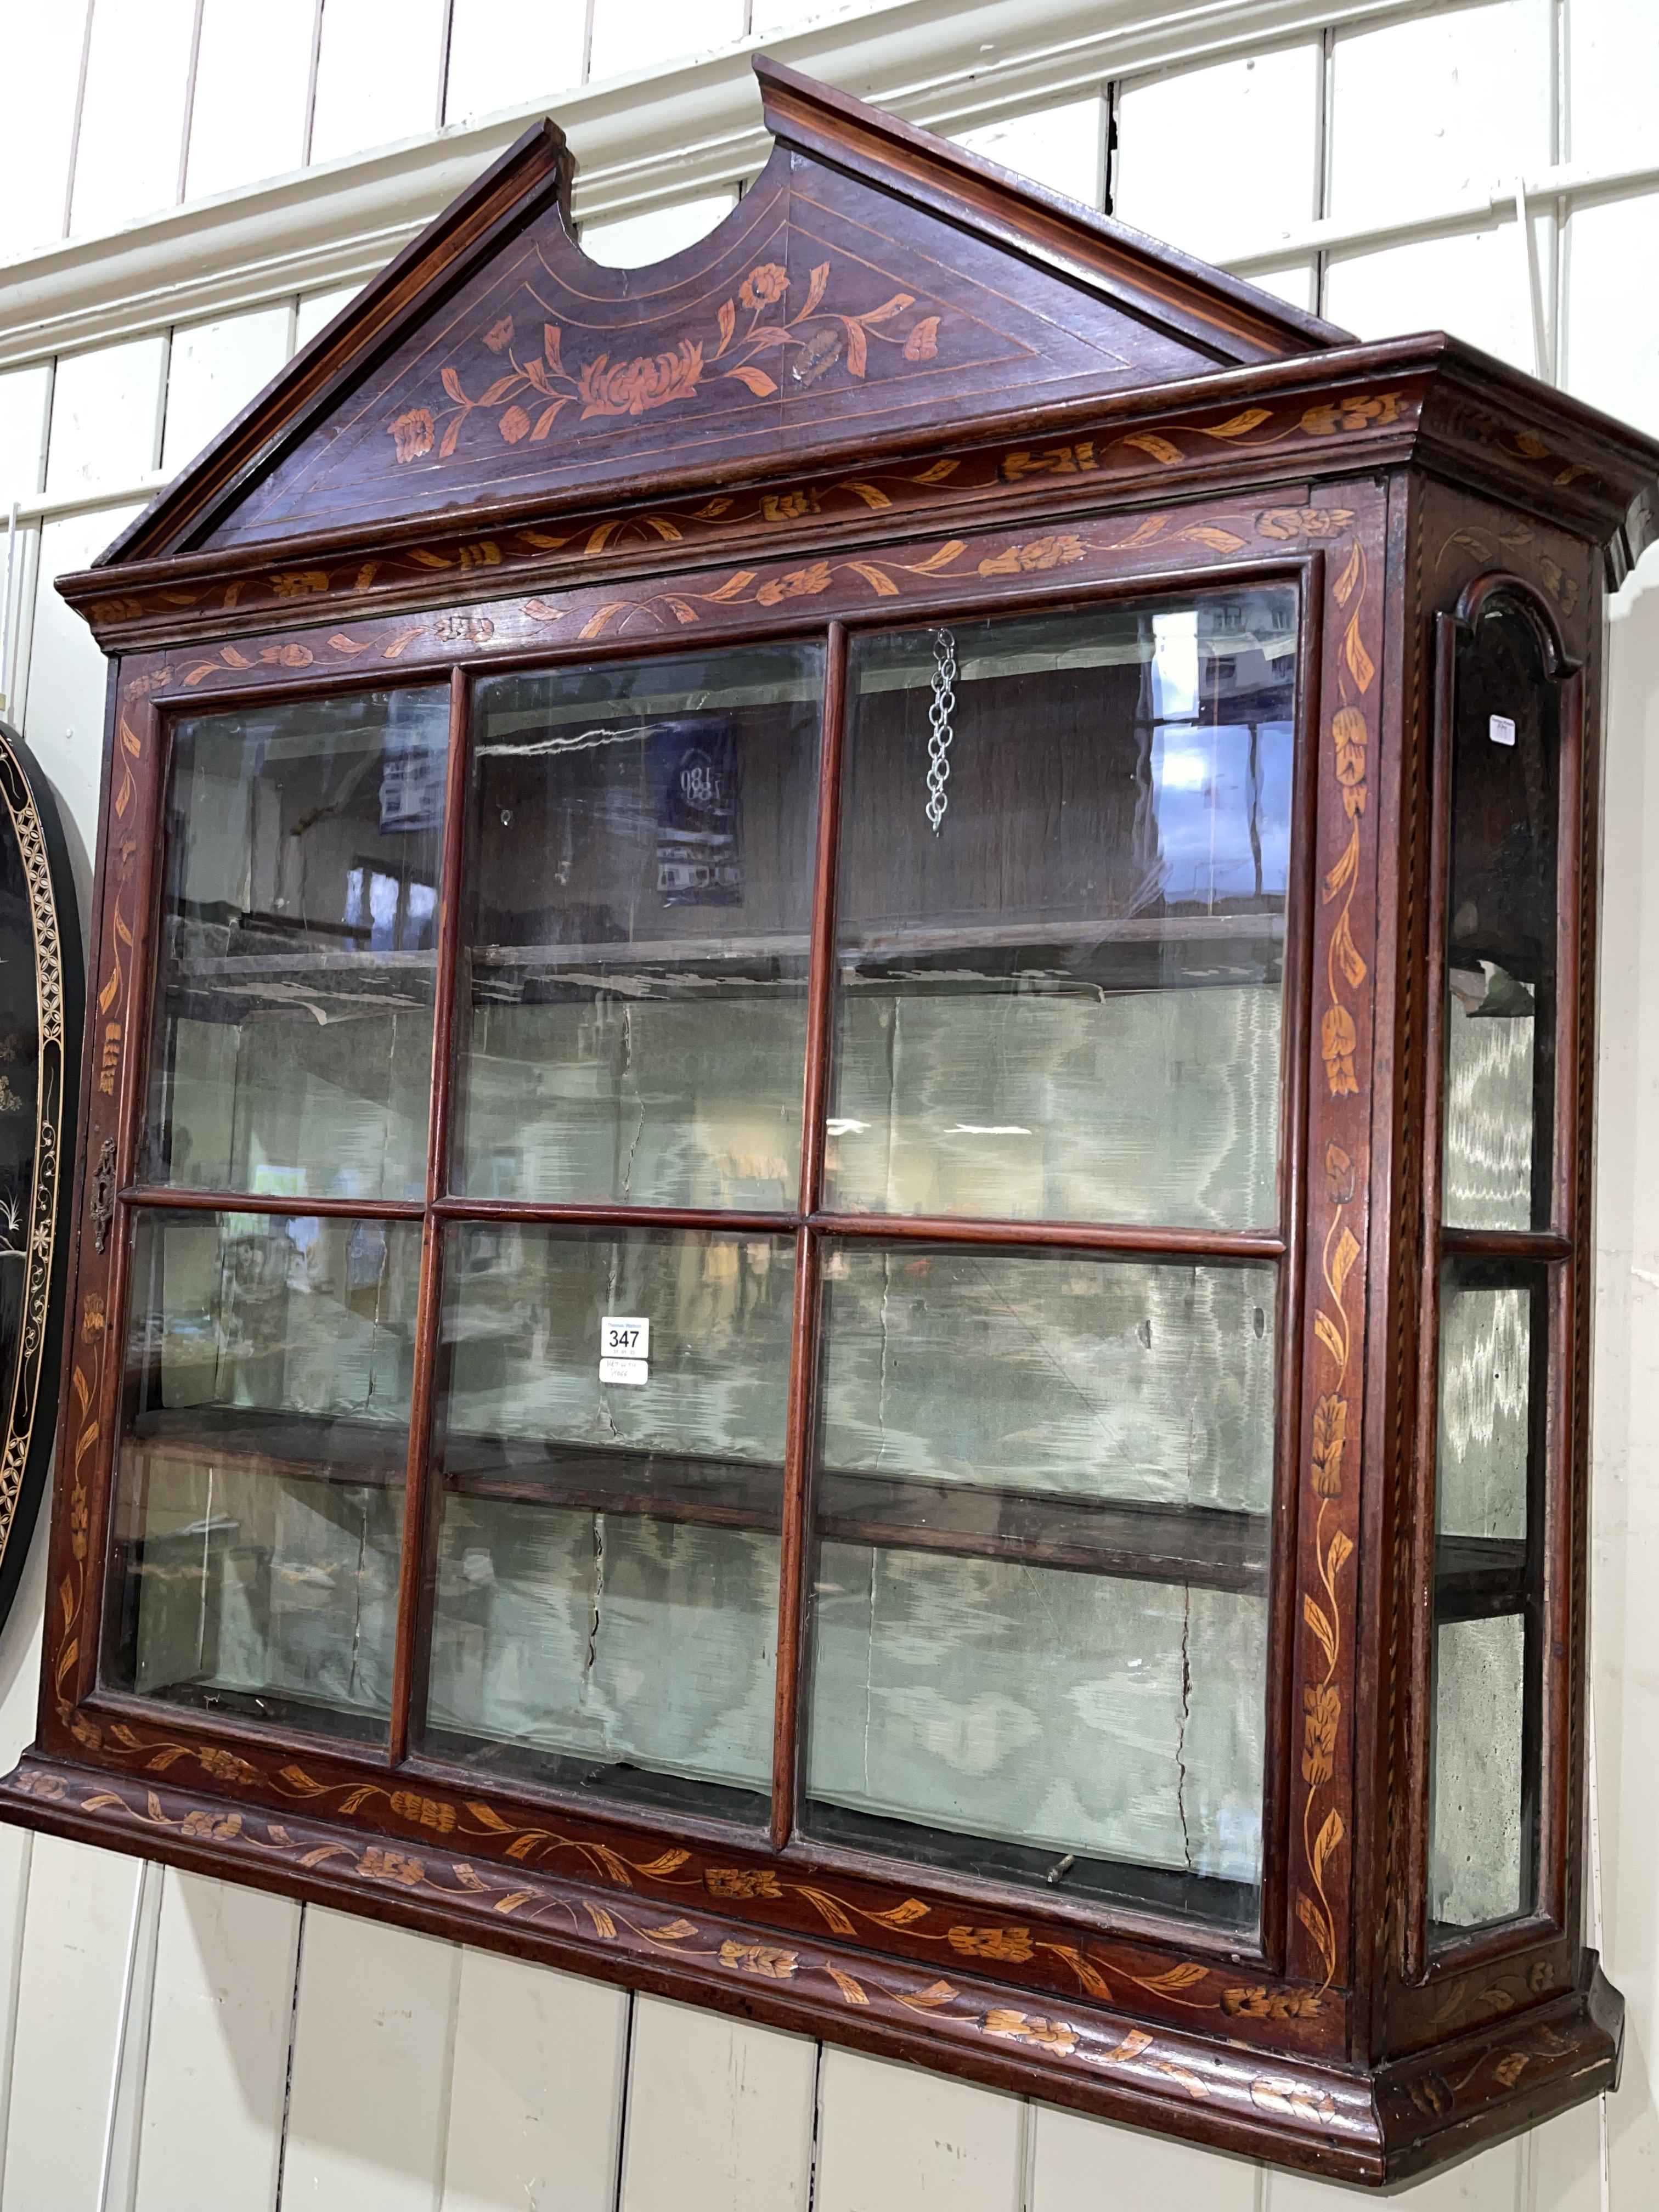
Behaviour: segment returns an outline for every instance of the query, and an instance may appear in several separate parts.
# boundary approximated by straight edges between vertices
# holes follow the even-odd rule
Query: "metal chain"
[[[945,787],[951,771],[948,756],[954,733],[952,726],[957,668],[954,633],[944,627],[934,633],[934,670],[929,720],[927,817],[934,836],[939,836],[948,804]]]

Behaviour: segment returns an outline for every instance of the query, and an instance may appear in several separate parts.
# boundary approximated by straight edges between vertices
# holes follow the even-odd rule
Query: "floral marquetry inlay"
[[[484,335],[483,344],[501,368],[479,393],[470,396],[457,363],[446,363],[439,372],[443,398],[400,411],[387,425],[398,463],[417,460],[434,452],[441,462],[458,454],[471,417],[477,414],[509,445],[547,440],[563,416],[566,428],[596,418],[637,415],[729,387],[761,400],[787,391],[806,391],[824,377],[866,378],[872,349],[890,345],[905,363],[931,362],[939,351],[941,313],[915,313],[915,296],[902,290],[852,312],[831,297],[832,264],[828,259],[812,267],[799,305],[790,302],[791,277],[776,262],[751,268],[715,311],[711,328],[677,337],[668,349],[626,359],[606,349],[582,356],[556,319],[520,334],[511,314],[502,315]]]

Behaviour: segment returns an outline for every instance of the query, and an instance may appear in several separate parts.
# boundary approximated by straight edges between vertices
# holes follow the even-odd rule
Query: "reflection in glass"
[[[1244,1926],[1254,1924],[1259,1876],[1266,1674],[1266,1582],[1274,1423],[1274,1272],[1271,1267],[1126,1262],[1069,1255],[840,1246],[827,1257],[808,1763],[810,1832],[963,1869],[1042,1882],[1063,1857],[1066,1893],[1135,1899]]]
[[[1534,1492],[1542,1464],[1543,1361],[1548,1334],[1547,1270],[1522,1262],[1454,1260],[1442,1270],[1436,1516],[1434,1731],[1430,1816],[1430,1918],[1442,1935],[1529,1909],[1536,1876],[1538,1626],[1541,1600],[1542,1511]]]
[[[758,646],[503,678],[479,685],[475,720],[467,927],[473,946],[470,1036],[458,1104],[457,1187],[483,1196],[789,1209],[797,1199],[823,651],[816,643]]]
[[[1194,602],[1104,605],[859,638],[853,646],[838,915],[840,1001],[826,1183],[829,1205],[846,1210],[1255,1226],[1277,1218],[1279,1043],[1293,763],[1297,593],[1277,586],[1203,595]],[[929,829],[930,714],[947,638],[957,663],[942,820]]]
[[[141,1174],[151,1182],[269,1194],[404,1200],[424,1196],[438,890],[449,712],[446,690],[428,689],[344,695],[186,718],[173,730],[156,1002]]]
[[[1446,1091],[1442,1217],[1449,1225],[1510,1229],[1549,1226],[1556,988],[1559,699],[1530,622],[1502,599],[1492,602],[1457,653],[1452,768],[1450,879],[1448,901]]]
[[[358,1736],[382,1737],[390,1701],[420,1246],[419,1226],[301,1216],[154,1213],[137,1217],[105,1676],[118,1686],[191,1706]]]
[[[793,1241],[693,1233],[574,1233],[459,1224],[447,1233],[441,1398],[434,1451],[441,1494],[425,1741],[438,1753],[599,1786],[623,1796],[763,1816],[770,1780],[778,1554],[793,1285]],[[632,1376],[601,1379],[601,1323],[609,1316],[649,1323],[646,1356]]]

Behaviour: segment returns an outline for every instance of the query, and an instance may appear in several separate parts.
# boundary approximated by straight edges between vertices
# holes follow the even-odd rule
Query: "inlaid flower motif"
[[[511,315],[502,316],[485,334],[483,342],[487,348],[494,353],[500,353],[513,343],[514,333],[514,326]]]
[[[1333,1005],[1322,1014],[1321,1031],[1321,1056],[1326,1065],[1329,1093],[1334,1097],[1356,1095],[1358,1089],[1353,1058],[1358,1039],[1352,1017],[1342,1005]]]
[[[1343,787],[1345,808],[1351,818],[1364,811],[1368,730],[1364,714],[1353,706],[1340,707],[1332,719],[1332,734],[1338,782]]]
[[[1316,1991],[1292,1990],[1273,1990],[1261,1985],[1224,1990],[1221,2000],[1222,2010],[1227,2016],[1279,2020],[1318,2017],[1323,2007]]]
[[[390,428],[395,442],[397,461],[404,463],[419,458],[432,451],[434,427],[434,417],[429,409],[420,407],[409,410],[393,420]]]
[[[88,1517],[87,1493],[83,1485],[76,1484],[71,1492],[70,1522],[73,1556],[78,1560],[84,1559],[88,1548],[87,1537]]]
[[[739,287],[739,298],[744,307],[757,311],[781,299],[789,286],[786,270],[776,264],[765,264],[753,269]]]
[[[27,1772],[19,1776],[14,1786],[22,1793],[48,1802],[60,1802],[66,1796],[66,1784],[63,1778],[57,1775],[40,1772]]]
[[[1333,434],[1336,430],[1358,430],[1373,423],[1386,427],[1398,417],[1400,394],[1389,394],[1374,397],[1356,397],[1338,402],[1323,404],[1305,410],[1301,420],[1302,429],[1310,435],[1322,436]]]
[[[278,598],[293,598],[328,592],[330,585],[329,574],[323,570],[279,572],[270,578],[272,591]]]
[[[734,1899],[778,1898],[782,1895],[775,1874],[768,1869],[757,1870],[710,1868],[704,1870],[705,1886],[711,1895]]]
[[[457,1816],[453,1806],[411,1792],[401,1791],[393,1794],[390,1800],[391,1811],[398,1817],[440,1834],[449,1833],[455,1826]]]
[[[816,514],[819,512],[820,502],[817,493],[810,489],[801,489],[786,493],[764,495],[762,501],[762,514],[764,520],[771,522],[799,519]]]
[[[1328,538],[1340,535],[1352,521],[1354,511],[1339,507],[1274,507],[1261,511],[1256,517],[1256,530],[1262,536],[1282,541],[1302,538]]]
[[[729,1940],[722,1942],[718,1958],[720,1965],[728,1969],[769,1978],[787,1979],[793,1978],[798,1966],[797,1954],[766,1945],[744,1945]]]
[[[805,568],[787,573],[783,577],[768,580],[760,586],[756,594],[757,604],[770,606],[794,598],[817,596],[829,588],[833,574],[828,562],[819,561]]]
[[[1029,2015],[1014,2009],[999,2008],[988,2012],[983,2023],[985,2033],[1037,2045],[1061,2056],[1074,2051],[1078,2039],[1077,2030],[1066,2022],[1040,2015]]]
[[[197,1809],[185,1814],[180,1832],[186,1838],[232,1840],[241,1832],[242,1819],[239,1813],[219,1817],[207,1810]]]
[[[1314,1410],[1312,1443],[1313,1486],[1316,1495],[1327,1499],[1340,1497],[1342,1462],[1345,1449],[1347,1401],[1338,1394],[1331,1393],[1319,1398]]]
[[[1011,1961],[1025,1961],[1032,1957],[1032,1946],[1030,1930],[1021,1927],[974,1928],[958,1925],[947,1929],[947,1942],[961,1954]]]
[[[997,555],[986,556],[978,563],[978,573],[984,576],[1045,571],[1085,558],[1085,549],[1080,538],[1071,532],[1036,539],[1007,548]]]
[[[214,1778],[223,1781],[245,1784],[252,1783],[258,1778],[256,1770],[246,1760],[230,1753],[214,1747],[198,1748],[194,1755],[203,1770]]]
[[[1333,1686],[1310,1686],[1304,1690],[1304,1747],[1302,1774],[1304,1781],[1314,1787],[1330,1778],[1333,1771],[1336,1735],[1341,1712],[1340,1696]]]
[[[374,1847],[365,1850],[360,1863],[360,1871],[368,1878],[393,1881],[406,1887],[418,1886],[425,1878],[424,1864],[418,1858]]]
[[[684,339],[673,350],[614,365],[603,353],[582,369],[577,380],[579,395],[583,401],[582,419],[595,416],[638,414],[690,396],[698,386],[704,365],[701,343]]]

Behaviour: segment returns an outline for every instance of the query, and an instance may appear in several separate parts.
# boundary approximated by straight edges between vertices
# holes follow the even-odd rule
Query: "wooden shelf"
[[[823,1540],[988,1559],[1243,1593],[1266,1589],[1270,1522],[1266,1515],[1214,1507],[1088,1498],[1048,1492],[829,1469],[818,1476],[816,1527]],[[441,1465],[443,1490],[453,1497],[775,1533],[781,1524],[783,1475],[776,1465],[689,1455],[560,1446],[469,1433],[448,1437]],[[375,1431],[368,1424],[238,1408],[191,1408],[141,1416],[131,1441],[143,1453],[233,1462],[277,1478],[356,1486],[402,1483],[404,1468],[401,1430]]]
[[[945,959],[978,963],[968,981],[993,980],[1015,966],[1026,973],[1029,956],[1051,955],[1037,963],[1062,982],[1069,975],[1087,980],[1099,955],[1127,956],[1136,972],[1168,947],[1200,944],[1215,955],[1234,946],[1237,962],[1252,971],[1275,957],[1285,933],[1282,914],[1220,913],[1103,920],[1086,917],[873,927],[842,936],[836,957],[846,982],[898,981],[886,970]],[[805,986],[810,947],[806,931],[569,944],[480,945],[463,953],[477,996],[515,1001],[527,984],[551,981],[568,988],[621,971],[699,986],[711,979]],[[174,963],[167,970],[169,997],[276,1006],[327,1000],[374,1009],[428,1004],[435,962],[432,951],[318,951],[197,957]],[[1227,981],[1207,969],[1201,981]],[[1149,981],[1176,981],[1149,972]]]

